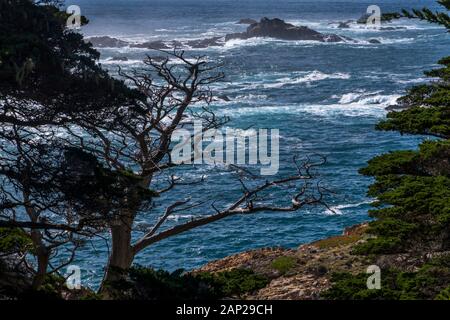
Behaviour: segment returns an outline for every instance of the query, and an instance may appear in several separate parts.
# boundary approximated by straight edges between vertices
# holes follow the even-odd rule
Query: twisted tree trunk
[[[127,217],[123,217],[117,222],[110,227],[112,240],[112,246],[111,251],[103,280],[100,289],[100,293],[105,294],[108,296],[111,290],[110,284],[123,278],[126,271],[131,267],[134,257],[133,249],[131,244],[132,234],[132,228],[133,218],[127,214]]]
[[[33,289],[37,289],[44,284],[47,273],[49,262],[50,256],[50,252],[46,246],[42,243],[42,239],[40,233],[36,231],[32,231],[31,238],[34,245],[37,262],[37,268],[36,273],[33,279],[32,285]]]

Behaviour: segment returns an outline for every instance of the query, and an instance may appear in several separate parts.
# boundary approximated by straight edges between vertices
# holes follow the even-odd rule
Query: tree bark
[[[47,273],[50,255],[50,253],[48,249],[41,243],[40,238],[38,235],[34,236],[39,238],[39,244],[35,245],[36,254],[37,260],[37,268],[35,276],[34,276],[32,285],[33,289],[37,289],[44,284]]]
[[[112,248],[105,274],[100,290],[101,293],[107,293],[108,289],[108,284],[112,282],[117,281],[123,278],[124,272],[130,268],[134,258],[134,256],[131,244],[131,236],[132,234],[130,224],[122,222],[118,224],[111,226]],[[126,219],[131,223],[132,223],[132,219]]]

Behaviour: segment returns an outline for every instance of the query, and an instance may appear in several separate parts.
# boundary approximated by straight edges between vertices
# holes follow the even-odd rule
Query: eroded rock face
[[[267,37],[284,40],[308,40],[324,42],[336,42],[345,41],[342,37],[332,34],[323,34],[304,26],[297,26],[287,23],[280,19],[275,18],[275,19],[264,18],[258,23],[251,24],[248,28],[246,32],[240,33],[229,34],[225,37],[225,41],[236,39],[247,39],[257,37]]]

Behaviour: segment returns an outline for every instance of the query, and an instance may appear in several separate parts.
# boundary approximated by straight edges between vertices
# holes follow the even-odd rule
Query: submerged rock
[[[223,37],[214,37],[212,38],[202,39],[196,40],[192,40],[185,42],[185,46],[186,45],[192,48],[207,48],[213,46],[222,46],[223,44]]]
[[[248,27],[246,32],[240,33],[229,34],[225,37],[225,41],[236,39],[248,39],[256,37],[267,37],[284,40],[310,40],[324,42],[339,42],[344,41],[344,38],[334,34],[323,34],[304,26],[297,26],[287,23],[280,19],[275,18],[275,19],[264,18],[258,23],[253,24]]]
[[[224,95],[220,95],[216,97],[226,102],[230,102],[231,100],[228,96]]]
[[[114,57],[109,60],[113,61],[126,61],[130,60],[126,57]]]
[[[354,20],[349,20],[345,22],[339,22],[337,28],[346,29],[350,28],[350,24],[354,22]]]
[[[159,50],[170,49],[170,46],[169,46],[164,42],[160,40],[156,41],[153,41],[135,44],[132,44],[131,47],[138,48],[143,48]]]
[[[369,39],[368,42],[372,44],[381,44],[381,41],[380,41],[376,39]]]

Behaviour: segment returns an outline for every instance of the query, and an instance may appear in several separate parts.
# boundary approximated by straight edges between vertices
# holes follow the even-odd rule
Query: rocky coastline
[[[150,49],[157,50],[166,50],[175,48],[180,49],[186,48],[201,49],[211,47],[219,47],[223,46],[229,41],[238,39],[244,40],[261,37],[292,41],[307,41],[330,42],[344,42],[352,39],[334,34],[324,34],[316,31],[305,26],[296,26],[279,19],[262,18],[259,23],[251,19],[243,19],[237,23],[249,25],[246,31],[239,33],[234,33],[219,37],[220,36],[202,39],[186,40],[182,41],[176,40],[165,41],[161,40],[151,41],[140,43],[129,42],[112,37],[105,36],[90,37],[86,40],[92,43],[94,47],[103,48],[109,47],[116,48],[121,48],[125,47]]]

